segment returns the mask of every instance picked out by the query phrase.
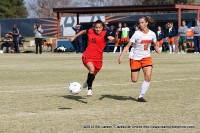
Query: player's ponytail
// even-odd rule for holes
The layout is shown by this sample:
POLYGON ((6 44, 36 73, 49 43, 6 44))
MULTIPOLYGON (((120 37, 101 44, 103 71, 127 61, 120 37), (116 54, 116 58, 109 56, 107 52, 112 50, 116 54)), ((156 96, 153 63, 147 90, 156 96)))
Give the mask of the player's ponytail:
POLYGON ((148 21, 149 26, 155 26, 155 20, 151 17, 149 16, 145 16, 144 18, 147 23, 148 21))

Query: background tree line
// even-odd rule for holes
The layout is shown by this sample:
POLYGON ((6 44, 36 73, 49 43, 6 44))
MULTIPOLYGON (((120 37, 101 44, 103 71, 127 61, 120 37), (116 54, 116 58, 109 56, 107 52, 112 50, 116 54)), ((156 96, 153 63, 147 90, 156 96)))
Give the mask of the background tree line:
POLYGON ((64 7, 87 7, 106 6, 116 6, 135 5, 147 5, 158 4, 156 5, 165 4, 200 4, 200 1, 198 0, 149 0, 62 0, 56 1, 58 0, 0 0, 0 19, 11 18, 25 18, 29 17, 33 18, 48 17, 52 17, 54 16, 53 12, 53 8, 64 7))
POLYGON ((0 17, 1 19, 8 18, 26 18, 28 14, 26 7, 24 5, 24 0, 0 0, 0 17))

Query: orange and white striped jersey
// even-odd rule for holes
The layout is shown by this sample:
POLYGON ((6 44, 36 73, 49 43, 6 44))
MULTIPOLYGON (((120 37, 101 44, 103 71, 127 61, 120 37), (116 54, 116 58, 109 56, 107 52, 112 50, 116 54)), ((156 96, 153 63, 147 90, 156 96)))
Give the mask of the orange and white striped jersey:
POLYGON ((135 32, 131 38, 130 41, 131 43, 132 41, 133 45, 129 54, 129 58, 136 60, 141 60, 143 58, 150 57, 150 49, 152 42, 156 43, 157 39, 156 40, 156 35, 153 31, 149 30, 148 33, 145 33, 139 30, 135 32))

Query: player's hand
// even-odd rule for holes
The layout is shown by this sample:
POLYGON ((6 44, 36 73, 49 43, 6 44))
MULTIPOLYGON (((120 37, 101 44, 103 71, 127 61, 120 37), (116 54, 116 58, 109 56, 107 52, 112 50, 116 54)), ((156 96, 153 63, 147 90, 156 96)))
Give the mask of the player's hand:
POLYGON ((68 40, 71 42, 75 40, 75 37, 73 37, 68 40))
POLYGON ((119 32, 118 29, 115 33, 115 36, 118 36, 119 32))
POLYGON ((154 48, 156 53, 160 54, 161 52, 157 43, 156 45, 155 43, 154 48))
POLYGON ((162 52, 159 50, 157 51, 155 52, 159 54, 162 52))
POLYGON ((121 64, 122 60, 122 56, 121 55, 118 59, 118 63, 121 64))

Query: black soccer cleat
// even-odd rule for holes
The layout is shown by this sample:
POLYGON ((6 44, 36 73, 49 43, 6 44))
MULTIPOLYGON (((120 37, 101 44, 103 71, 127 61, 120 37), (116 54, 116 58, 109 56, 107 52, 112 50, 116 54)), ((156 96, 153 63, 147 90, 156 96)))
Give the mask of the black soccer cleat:
POLYGON ((138 98, 138 102, 148 102, 142 97, 140 98, 138 98))

